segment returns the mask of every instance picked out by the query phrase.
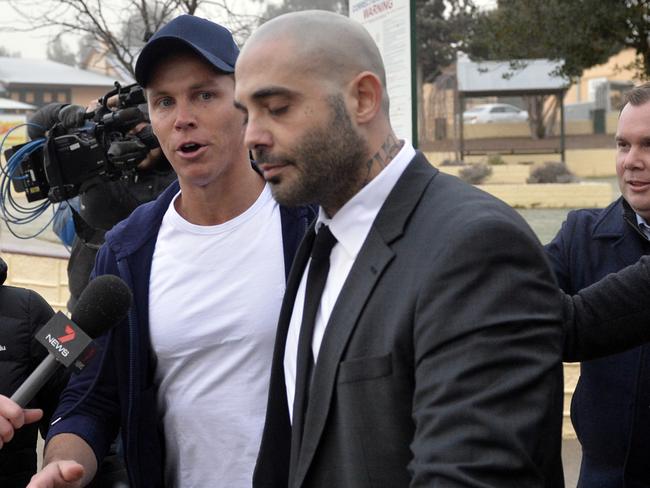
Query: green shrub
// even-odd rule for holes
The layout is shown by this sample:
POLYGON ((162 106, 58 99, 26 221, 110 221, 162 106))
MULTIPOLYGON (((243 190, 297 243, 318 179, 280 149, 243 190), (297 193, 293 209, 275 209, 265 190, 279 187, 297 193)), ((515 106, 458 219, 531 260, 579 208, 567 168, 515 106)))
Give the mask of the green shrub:
POLYGON ((578 178, 568 169, 564 163, 560 162, 546 162, 533 168, 531 171, 530 177, 527 179, 527 183, 570 183, 578 181, 578 178))
POLYGON ((486 178, 492 174, 492 168, 488 164, 482 163, 468 165, 459 171, 459 177, 464 181, 471 184, 476 185, 483 183, 486 178))
POLYGON ((498 154, 492 154, 488 156, 487 160, 487 164, 490 165, 504 165, 506 164, 505 160, 501 157, 501 155, 497 153, 498 154))

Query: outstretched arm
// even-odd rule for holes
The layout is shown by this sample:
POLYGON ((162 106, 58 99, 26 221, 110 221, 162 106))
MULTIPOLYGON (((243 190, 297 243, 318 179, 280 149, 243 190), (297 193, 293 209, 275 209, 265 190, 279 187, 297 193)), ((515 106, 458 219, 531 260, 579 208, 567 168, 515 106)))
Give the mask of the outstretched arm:
POLYGON ((27 488, 74 488, 86 486, 95 476, 97 469, 97 462, 93 450, 82 438, 74 434, 60 434, 53 437, 47 444, 44 455, 44 466, 42 470, 33 476, 27 488))
POLYGON ((606 277, 572 296, 564 294, 563 298, 564 328, 564 337, 563 360, 569 362, 590 360, 622 352, 650 341, 650 256, 643 256, 637 263, 606 277))

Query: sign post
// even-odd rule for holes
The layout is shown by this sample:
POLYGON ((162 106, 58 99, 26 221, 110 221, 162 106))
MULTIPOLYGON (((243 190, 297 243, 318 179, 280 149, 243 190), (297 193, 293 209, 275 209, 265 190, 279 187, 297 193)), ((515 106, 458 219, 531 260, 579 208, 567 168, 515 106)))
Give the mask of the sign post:
POLYGON ((415 54, 415 23, 414 2, 410 0, 350 0, 349 9, 349 16, 363 25, 375 40, 381 54, 386 71, 388 93, 390 100, 390 119, 397 136, 401 138, 409 138, 417 148, 417 86, 415 54))

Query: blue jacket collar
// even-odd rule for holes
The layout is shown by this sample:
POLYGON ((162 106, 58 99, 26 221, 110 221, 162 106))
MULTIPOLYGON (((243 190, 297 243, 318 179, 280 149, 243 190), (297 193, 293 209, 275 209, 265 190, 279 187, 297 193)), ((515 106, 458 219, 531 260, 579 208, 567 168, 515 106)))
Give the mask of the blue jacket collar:
POLYGON ((172 200, 180 189, 177 179, 168 186, 157 198, 136 208, 128 218, 120 222, 106 234, 105 240, 118 260, 136 252, 142 245, 157 235, 162 219, 172 200))
POLYGON ((633 210, 624 199, 620 197, 601 212, 593 227, 592 236, 594 240, 610 241, 606 245, 611 245, 615 256, 622 266, 628 266, 636 262, 640 255, 647 254, 650 246, 647 239, 638 228, 636 225, 635 214, 633 210))
POLYGON ((620 196, 616 201, 612 202, 609 206, 602 210, 594 225, 592 235, 593 239, 612 238, 619 238, 623 236, 628 225, 625 220, 625 200, 620 196))

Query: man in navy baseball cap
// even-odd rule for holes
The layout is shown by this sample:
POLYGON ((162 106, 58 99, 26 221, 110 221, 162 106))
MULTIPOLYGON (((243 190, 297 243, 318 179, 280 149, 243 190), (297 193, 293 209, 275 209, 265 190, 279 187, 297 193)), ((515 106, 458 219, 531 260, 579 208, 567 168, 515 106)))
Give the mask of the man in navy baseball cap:
POLYGON ((234 67, 239 51, 228 29, 196 16, 182 15, 163 27, 146 43, 136 64, 136 80, 145 87, 151 126, 179 179, 155 200, 141 206, 106 235, 106 242, 98 254, 93 275, 116 274, 129 283, 135 297, 129 320, 118 325, 110 338, 104 338, 104 359, 88 366, 68 384, 56 413, 57 423, 51 427, 42 471, 35 476, 31 487, 44 486, 59 487, 84 486, 92 479, 109 443, 120 429, 130 487, 210 487, 249 488, 260 442, 266 407, 273 344, 287 271, 307 224, 307 209, 280 209, 263 178, 252 167, 244 141, 245 115, 234 106, 234 67))
POLYGON ((137 60, 135 71, 136 80, 142 87, 146 87, 152 72, 157 62, 174 48, 179 45, 187 47, 217 70, 224 73, 233 73, 239 50, 229 30, 222 26, 205 19, 191 15, 181 15, 164 26, 151 37, 142 50, 137 60))

